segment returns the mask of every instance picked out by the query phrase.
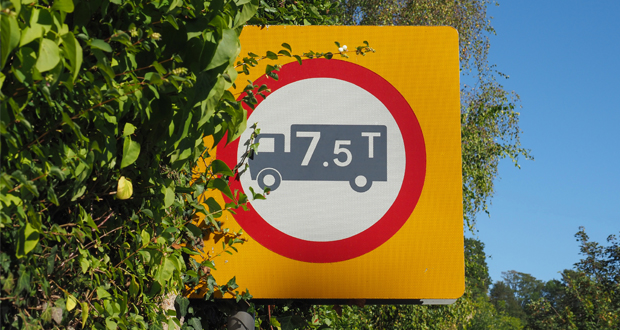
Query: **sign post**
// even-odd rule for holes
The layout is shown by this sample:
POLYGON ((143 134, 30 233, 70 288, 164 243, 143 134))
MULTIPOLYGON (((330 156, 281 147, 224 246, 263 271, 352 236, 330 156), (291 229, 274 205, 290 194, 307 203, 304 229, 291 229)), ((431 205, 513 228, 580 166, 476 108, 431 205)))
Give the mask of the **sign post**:
MULTIPOLYGON (((260 128, 258 152, 248 160, 249 170, 232 182, 232 188, 248 193, 251 186, 255 191, 271 190, 266 200, 252 201, 248 211, 223 215, 225 226, 243 230, 250 240, 239 248, 239 253, 216 261, 216 279, 235 276, 241 288, 247 287, 256 299, 365 299, 370 302, 450 303, 463 294, 464 288, 458 37, 456 30, 446 27, 306 27, 272 26, 267 28, 246 27, 241 36, 242 53, 252 52, 258 54, 278 49, 284 41, 300 52, 333 50, 335 41, 353 46, 367 40, 377 52, 364 57, 350 54, 348 59, 309 59, 299 65, 294 59, 282 57, 278 81, 261 75, 268 60, 252 70, 250 78, 257 85, 266 84, 272 92, 249 113, 248 122, 260 128)), ((239 161, 251 132, 245 132, 238 141, 218 148, 216 156, 232 167, 239 161)))

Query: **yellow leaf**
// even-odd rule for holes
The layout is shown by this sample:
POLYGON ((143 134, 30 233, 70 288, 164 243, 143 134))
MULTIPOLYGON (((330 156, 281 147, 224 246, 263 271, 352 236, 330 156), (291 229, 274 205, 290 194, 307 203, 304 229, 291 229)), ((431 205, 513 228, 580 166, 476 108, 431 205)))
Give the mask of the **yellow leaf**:
POLYGON ((77 303, 77 301, 75 297, 73 295, 69 294, 68 293, 66 303, 66 307, 67 311, 71 311, 72 310, 76 307, 77 303))
POLYGON ((121 176, 118 181, 116 198, 123 200, 129 199, 132 196, 133 192, 133 186, 131 182, 123 176, 121 176))

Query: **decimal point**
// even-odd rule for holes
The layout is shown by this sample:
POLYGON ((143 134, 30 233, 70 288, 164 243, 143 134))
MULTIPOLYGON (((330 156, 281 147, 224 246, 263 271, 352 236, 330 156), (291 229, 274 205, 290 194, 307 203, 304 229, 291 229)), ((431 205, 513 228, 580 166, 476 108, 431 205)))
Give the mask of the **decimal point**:
POLYGON ((329 164, 326 160, 323 164, 324 167, 328 167, 329 164))

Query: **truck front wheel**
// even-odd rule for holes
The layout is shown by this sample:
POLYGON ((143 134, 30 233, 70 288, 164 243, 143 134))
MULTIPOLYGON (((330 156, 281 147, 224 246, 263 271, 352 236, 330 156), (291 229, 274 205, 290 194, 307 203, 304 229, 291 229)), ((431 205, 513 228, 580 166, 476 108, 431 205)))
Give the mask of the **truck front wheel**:
POLYGON ((372 181, 370 180, 366 177, 362 175, 359 175, 354 178, 350 180, 350 185, 353 190, 357 192, 365 192, 370 189, 372 185, 372 181))
POLYGON ((270 191, 274 191, 278 188, 280 184, 282 179, 280 173, 276 170, 272 168, 265 168, 258 173, 257 180, 258 184, 260 188, 264 190, 266 187, 270 189, 270 191))

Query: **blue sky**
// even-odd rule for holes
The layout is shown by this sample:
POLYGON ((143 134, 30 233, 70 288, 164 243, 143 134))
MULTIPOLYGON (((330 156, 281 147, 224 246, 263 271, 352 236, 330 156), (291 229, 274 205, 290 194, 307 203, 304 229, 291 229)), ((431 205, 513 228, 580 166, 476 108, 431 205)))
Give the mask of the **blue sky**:
POLYGON ((501 279, 501 272, 513 269, 546 281, 555 278, 560 278, 559 271, 571 267, 580 259, 578 243, 574 237, 580 226, 584 226, 591 239, 605 244, 607 236, 620 233, 620 23, 617 16, 620 11, 620 1, 521 1, 502 1, 498 7, 492 6, 488 12, 498 35, 492 37, 489 62, 497 65, 498 70, 509 75, 510 79, 502 81, 505 88, 516 91, 521 97, 522 106, 521 113, 522 145, 532 151, 535 161, 521 161, 521 170, 516 169, 508 159, 500 164, 500 179, 496 181, 496 194, 490 207, 491 217, 484 215, 478 217, 478 238, 485 242, 491 276, 494 282, 501 279))

